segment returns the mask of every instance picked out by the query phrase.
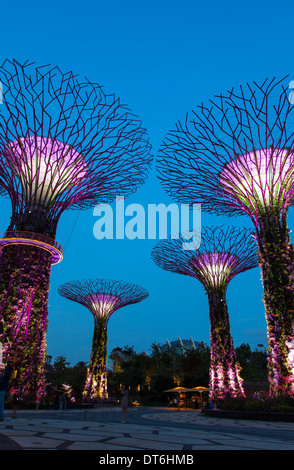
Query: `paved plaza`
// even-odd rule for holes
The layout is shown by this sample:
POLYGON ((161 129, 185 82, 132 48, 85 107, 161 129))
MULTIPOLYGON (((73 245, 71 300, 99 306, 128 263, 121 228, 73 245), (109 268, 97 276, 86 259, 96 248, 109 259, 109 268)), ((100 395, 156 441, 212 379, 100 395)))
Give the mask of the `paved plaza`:
POLYGON ((79 450, 128 451, 143 450, 155 452, 172 451, 176 452, 206 450, 294 450, 294 423, 227 419, 208 417, 197 411, 147 407, 129 408, 126 425, 121 423, 121 411, 119 407, 101 408, 85 410, 34 410, 28 411, 18 410, 14 419, 9 410, 5 412, 5 420, 0 422, 0 450, 79 450))

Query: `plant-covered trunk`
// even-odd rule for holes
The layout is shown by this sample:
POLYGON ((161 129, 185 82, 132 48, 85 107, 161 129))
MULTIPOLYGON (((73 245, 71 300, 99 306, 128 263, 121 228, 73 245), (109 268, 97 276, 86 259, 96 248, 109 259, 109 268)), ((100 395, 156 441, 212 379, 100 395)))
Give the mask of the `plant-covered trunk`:
POLYGON ((107 317, 99 319, 95 318, 94 332, 90 360, 84 392, 84 398, 94 399, 99 398, 104 399, 108 397, 107 390, 107 335, 107 317))
POLYGON ((226 300, 226 288, 221 288, 209 289, 208 293, 211 333, 211 351, 210 374, 210 388, 212 389, 211 396, 216 399, 222 399, 228 396, 234 397, 239 396, 244 396, 244 392, 240 375, 240 367, 237 361, 230 330, 229 318, 226 300))
POLYGON ((268 217, 260 218, 260 227, 258 235, 259 259, 262 273, 263 289, 263 296, 265 307, 267 327, 269 354, 268 363, 268 372, 270 395, 274 397, 294 395, 294 340, 293 329, 294 299, 293 266, 294 257, 286 222, 275 216, 268 217))
POLYGON ((27 245, 16 244, 4 247, 1 253, 0 262, 0 340, 3 345, 3 357, 4 361, 11 364, 13 369, 13 379, 10 383, 10 394, 21 394, 22 398, 33 399, 44 394, 45 385, 44 374, 46 359, 46 340, 48 309, 48 298, 51 268, 51 254, 41 248, 27 245))

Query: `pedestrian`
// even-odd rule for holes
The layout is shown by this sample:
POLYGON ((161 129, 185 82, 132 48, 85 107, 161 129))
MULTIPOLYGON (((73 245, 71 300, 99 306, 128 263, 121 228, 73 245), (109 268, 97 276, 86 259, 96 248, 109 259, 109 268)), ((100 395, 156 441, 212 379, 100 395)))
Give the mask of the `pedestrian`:
POLYGON ((0 381, 0 421, 4 421, 4 401, 10 379, 12 374, 12 369, 11 367, 8 363, 5 368, 4 374, 1 376, 0 381))
POLYGON ((123 420, 122 423, 125 424, 128 405, 129 395, 129 389, 128 385, 123 385, 121 392, 122 397, 121 402, 122 416, 123 420))
POLYGON ((41 402, 40 396, 37 396, 36 401, 36 410, 40 410, 39 409, 41 402))
POLYGON ((66 410, 67 408, 67 400, 65 395, 63 394, 61 394, 60 399, 60 410, 66 410))

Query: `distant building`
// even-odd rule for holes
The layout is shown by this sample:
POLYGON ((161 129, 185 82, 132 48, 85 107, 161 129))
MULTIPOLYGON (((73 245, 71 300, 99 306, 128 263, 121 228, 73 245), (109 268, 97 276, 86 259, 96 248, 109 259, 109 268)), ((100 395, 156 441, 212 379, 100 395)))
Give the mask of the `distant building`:
POLYGON ((196 342, 191 338, 188 340, 182 340, 179 336, 178 339, 171 342, 167 339, 165 343, 157 345, 158 350, 161 352, 167 352, 172 351, 176 354, 180 354, 179 355, 183 354, 188 351, 194 349, 196 349, 199 344, 200 346, 200 342, 196 342))

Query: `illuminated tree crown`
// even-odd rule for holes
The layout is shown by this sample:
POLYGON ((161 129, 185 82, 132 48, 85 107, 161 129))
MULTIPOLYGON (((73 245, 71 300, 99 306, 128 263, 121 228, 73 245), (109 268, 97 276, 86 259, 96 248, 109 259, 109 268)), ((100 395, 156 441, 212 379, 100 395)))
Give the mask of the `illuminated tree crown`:
POLYGON ((151 257, 158 266, 165 270, 191 276, 199 280, 203 285, 207 293, 209 306, 211 355, 210 370, 210 381, 211 395, 215 398, 223 398, 228 395, 233 396, 245 396, 240 375, 240 367, 237 360, 230 331, 230 326, 228 310, 226 302, 226 292, 229 282, 235 275, 253 267, 257 266, 257 251, 255 243, 248 229, 244 229, 217 227, 206 228, 196 237, 195 250, 183 250, 183 240, 179 238, 160 241, 152 250, 151 257), (199 240, 201 236, 201 241, 199 249, 199 240))
POLYGON ((90 361, 86 382, 84 389, 84 397, 92 399, 99 398, 107 398, 107 369, 106 365, 107 351, 107 324, 110 317, 115 311, 126 305, 137 303, 148 297, 148 292, 140 286, 119 281, 100 279, 85 280, 69 282, 59 287, 58 291, 60 295, 68 299, 79 303, 88 308, 94 317, 94 331, 90 361))
POLYGON ((8 194, 11 199, 13 212, 10 230, 29 230, 54 236, 58 219, 65 209, 87 208, 99 203, 112 201, 116 195, 127 195, 133 193, 145 181, 151 161, 149 139, 139 120, 113 95, 107 95, 100 85, 79 78, 71 72, 64 73, 57 67, 44 66, 38 68, 27 62, 21 65, 15 60, 6 60, 0 67, 0 78, 3 88, 3 103, 0 108, 0 152, 2 157, 0 167, 0 186, 3 193, 8 194))
POLYGON ((253 223, 262 276, 269 351, 269 372, 270 394, 274 396, 294 396, 294 370, 292 361, 294 340, 293 325, 294 287, 293 277, 294 253, 287 225, 287 213, 294 200, 294 107, 288 95, 289 80, 285 79, 266 79, 261 85, 254 82, 238 89, 234 89, 214 98, 207 106, 202 105, 186 115, 186 120, 177 124, 164 140, 159 153, 157 165, 159 179, 168 194, 181 203, 200 203, 203 210, 211 213, 229 215, 248 215, 253 223))
POLYGON ((58 291, 61 296, 81 304, 90 310, 96 319, 104 318, 108 318, 117 310, 127 305, 136 303, 141 301, 148 297, 148 292, 142 287, 136 285, 121 281, 102 279, 87 279, 89 280, 74 281, 66 283, 59 287, 58 291))
POLYGON ((260 86, 255 82, 237 90, 233 89, 211 100, 209 106, 199 105, 191 113, 187 113, 185 121, 177 123, 175 129, 169 132, 160 149, 157 161, 158 176, 165 190, 176 200, 182 203, 201 203, 204 209, 217 214, 234 215, 247 213, 252 219, 271 208, 282 214, 292 204, 294 197, 294 133, 293 129, 294 115, 294 107, 289 101, 287 92, 288 84, 286 80, 266 79, 260 86))
POLYGON ((0 107, 0 193, 11 199, 12 216, 8 229, 0 240, 0 340, 3 345, 3 357, 18 371, 11 384, 11 390, 22 390, 23 396, 42 396, 45 391, 45 376, 47 313, 51 266, 62 260, 62 247, 55 240, 59 218, 65 209, 86 209, 103 202, 111 202, 116 196, 132 194, 145 181, 151 162, 149 139, 139 120, 114 95, 105 93, 101 86, 68 72, 64 73, 58 67, 44 66, 37 67, 29 62, 21 64, 15 60, 5 60, 0 67, 0 81, 3 92, 3 102, 0 107))
POLYGON ((233 277, 238 274, 254 267, 258 266, 257 249, 250 229, 243 229, 220 226, 205 228, 196 235, 201 240, 199 248, 194 250, 183 250, 183 242, 182 238, 162 240, 152 249, 151 256, 154 262, 162 269, 197 278, 207 289, 222 287, 226 287, 233 277))

